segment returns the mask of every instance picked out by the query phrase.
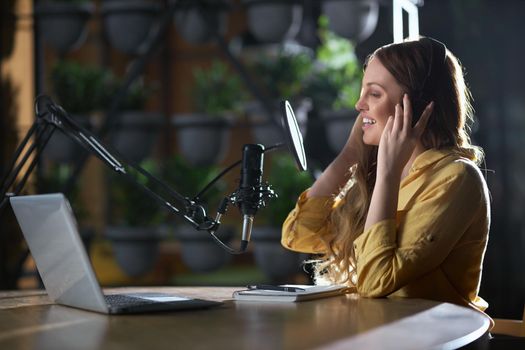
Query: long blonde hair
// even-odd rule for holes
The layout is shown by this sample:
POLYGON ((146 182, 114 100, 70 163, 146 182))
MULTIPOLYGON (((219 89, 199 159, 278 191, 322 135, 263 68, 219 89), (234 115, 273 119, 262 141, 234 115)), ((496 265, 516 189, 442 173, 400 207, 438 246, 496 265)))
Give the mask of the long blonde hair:
MULTIPOLYGON (((331 234, 323 239, 328 251, 314 266, 316 283, 338 283, 354 285, 356 281, 355 268, 355 256, 353 244, 356 239, 363 231, 376 178, 377 146, 369 146, 361 142, 357 164, 350 168, 350 179, 339 195, 341 202, 331 214, 331 234)), ((483 160, 483 153, 480 147, 472 146, 469 135, 469 125, 472 120, 471 94, 465 83, 461 66, 458 60, 450 51, 446 50, 446 58, 437 81, 430 92, 430 97, 434 102, 434 109, 421 139, 423 146, 427 149, 437 149, 450 148, 461 155, 474 161, 478 164, 483 160)), ((425 37, 419 40, 387 45, 379 48, 367 59, 364 69, 373 57, 377 58, 393 76, 401 87, 411 96, 415 96, 423 88, 432 64, 431 60, 432 50, 425 37)))

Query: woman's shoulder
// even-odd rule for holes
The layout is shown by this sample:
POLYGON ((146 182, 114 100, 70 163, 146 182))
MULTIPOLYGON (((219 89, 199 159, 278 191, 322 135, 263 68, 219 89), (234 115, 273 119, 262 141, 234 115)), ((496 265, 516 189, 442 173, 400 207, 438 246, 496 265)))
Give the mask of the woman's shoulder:
POLYGON ((447 150, 447 157, 443 157, 441 161, 437 164, 436 168, 440 169, 443 173, 443 175, 458 177, 465 177, 471 180, 476 181, 484 181, 484 178, 479 167, 471 158, 467 156, 462 152, 454 150, 447 150))
POLYGON ((488 189, 485 178, 479 166, 471 159, 465 156, 460 152, 451 150, 448 156, 441 159, 434 168, 434 173, 432 177, 437 181, 435 182, 443 183, 456 184, 453 187, 459 186, 464 188, 467 187, 488 197, 488 189))
POLYGON ((485 180, 478 166, 472 159, 474 159, 470 154, 449 148, 450 149, 429 149, 422 154, 415 160, 411 170, 411 175, 407 180, 417 186, 422 186, 426 188, 431 188, 440 187, 447 184, 449 185, 456 184, 463 182, 468 186, 474 186, 476 187, 485 186, 485 180))

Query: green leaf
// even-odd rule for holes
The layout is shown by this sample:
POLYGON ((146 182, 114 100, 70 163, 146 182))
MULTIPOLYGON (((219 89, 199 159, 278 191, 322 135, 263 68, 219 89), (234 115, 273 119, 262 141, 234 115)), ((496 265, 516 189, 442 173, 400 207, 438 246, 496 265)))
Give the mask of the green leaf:
POLYGON ((311 175, 307 172, 300 172, 297 168, 294 161, 291 156, 283 154, 275 154, 270 156, 268 182, 277 194, 277 198, 271 199, 266 207, 261 209, 260 216, 267 221, 270 225, 277 226, 281 226, 289 213, 294 207, 299 195, 313 183, 311 175))
POLYGON ((305 82, 304 95, 312 99, 315 108, 320 109, 353 109, 359 95, 362 74, 361 65, 357 59, 354 46, 350 41, 335 34, 328 29, 328 18, 322 15, 319 20, 319 36, 321 40, 321 45, 317 48, 316 57, 316 63, 311 73, 305 82))
POLYGON ((62 107, 68 112, 72 114, 86 114, 103 108, 106 97, 106 91, 110 87, 113 77, 110 71, 89 65, 83 65, 79 63, 71 61, 59 61, 52 69, 50 76, 54 93, 62 107))
POLYGON ((236 111, 240 108, 240 104, 247 99, 244 91, 243 86, 237 74, 230 72, 225 64, 220 61, 215 60, 209 69, 200 68, 193 71, 194 79, 194 83, 192 91, 192 96, 194 107, 197 111, 206 113, 210 115, 220 115, 226 112, 236 111))
POLYGON ((312 58, 305 52, 288 52, 281 48, 276 55, 264 54, 251 64, 251 69, 260 86, 265 90, 267 95, 275 99, 288 99, 292 100, 298 97, 302 92, 304 79, 310 72, 312 68, 312 58))
MULTIPOLYGON (((119 174, 112 172, 110 178, 110 184, 111 220, 113 224, 133 226, 152 226, 161 223, 165 214, 161 205, 151 198, 140 188, 130 180, 119 174)), ((142 185, 147 186, 155 192, 160 192, 161 189, 157 187, 146 177, 141 174, 136 170, 130 169, 128 173, 142 185)), ((154 176, 158 176, 160 172, 158 164, 153 160, 149 159, 140 163, 141 167, 154 176)))

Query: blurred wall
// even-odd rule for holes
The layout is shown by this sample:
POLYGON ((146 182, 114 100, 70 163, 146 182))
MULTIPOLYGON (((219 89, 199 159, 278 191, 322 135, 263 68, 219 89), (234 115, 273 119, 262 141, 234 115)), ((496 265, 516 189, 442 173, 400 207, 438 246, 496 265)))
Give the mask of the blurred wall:
MULTIPOLYGON (((24 136, 33 121, 34 78, 33 21, 31 16, 33 4, 31 0, 19 0, 17 1, 3 1, 0 7, 0 117, 0 174, 4 175, 8 164, 20 139, 24 136)), ((17 224, 9 207, 0 212, 0 289, 10 289, 15 288, 20 271, 20 261, 24 256, 25 249, 23 240, 17 224)), ((29 181, 28 188, 32 185, 33 176, 29 181)))

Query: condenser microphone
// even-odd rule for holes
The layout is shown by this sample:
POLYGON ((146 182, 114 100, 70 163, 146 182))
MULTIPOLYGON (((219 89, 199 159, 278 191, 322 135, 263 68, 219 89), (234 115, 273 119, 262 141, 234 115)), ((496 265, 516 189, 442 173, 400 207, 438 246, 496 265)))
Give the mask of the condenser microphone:
POLYGON ((241 249, 245 250, 250 240, 254 217, 257 211, 262 204, 263 200, 262 179, 263 172, 264 146, 259 144, 248 144, 243 147, 242 165, 240 175, 240 182, 238 191, 239 197, 237 203, 243 218, 243 223, 241 241, 241 249))

